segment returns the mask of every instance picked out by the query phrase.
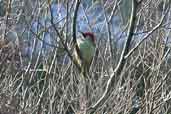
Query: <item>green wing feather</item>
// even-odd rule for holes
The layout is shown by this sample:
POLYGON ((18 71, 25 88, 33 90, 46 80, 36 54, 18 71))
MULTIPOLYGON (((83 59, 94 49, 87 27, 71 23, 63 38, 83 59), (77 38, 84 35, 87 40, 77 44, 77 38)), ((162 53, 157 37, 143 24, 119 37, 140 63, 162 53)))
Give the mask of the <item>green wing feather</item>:
POLYGON ((85 64, 90 65, 94 55, 95 51, 95 46, 94 45, 90 40, 86 39, 81 39, 83 40, 78 40, 78 44, 80 51, 82 55, 81 54, 82 58, 83 60, 84 58, 83 62, 84 60, 85 64))

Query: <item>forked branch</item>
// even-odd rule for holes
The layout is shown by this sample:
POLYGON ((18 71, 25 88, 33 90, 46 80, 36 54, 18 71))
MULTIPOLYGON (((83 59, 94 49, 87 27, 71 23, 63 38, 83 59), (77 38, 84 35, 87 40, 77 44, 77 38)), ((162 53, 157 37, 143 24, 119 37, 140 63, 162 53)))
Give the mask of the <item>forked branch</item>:
POLYGON ((122 53, 118 64, 108 81, 106 87, 105 91, 104 93, 98 101, 92 106, 88 109, 89 113, 92 114, 101 106, 105 103, 108 98, 109 98, 110 94, 114 88, 115 76, 119 76, 121 73, 126 61, 126 59, 124 58, 127 53, 128 53, 129 49, 132 39, 135 26, 136 20, 136 14, 138 3, 137 4, 136 0, 132 0, 132 10, 130 20, 128 32, 128 35, 126 39, 122 53))

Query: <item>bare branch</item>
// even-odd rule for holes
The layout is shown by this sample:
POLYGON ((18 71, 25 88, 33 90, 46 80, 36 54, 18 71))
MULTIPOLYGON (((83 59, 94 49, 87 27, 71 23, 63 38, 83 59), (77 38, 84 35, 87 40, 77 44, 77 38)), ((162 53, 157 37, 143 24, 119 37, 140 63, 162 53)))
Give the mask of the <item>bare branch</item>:
MULTIPOLYGON (((80 71, 81 69, 79 65, 78 65, 74 58, 69 50, 68 46, 67 46, 62 37, 62 36, 56 27, 53 20, 53 17, 50 4, 49 5, 49 6, 51 14, 51 22, 52 26, 56 32, 58 36, 59 37, 62 44, 65 50, 70 58, 77 67, 80 71)), ((77 14, 80 2, 80 0, 77 0, 76 5, 76 6, 73 19, 73 41, 75 45, 76 43, 76 47, 78 47, 78 46, 76 42, 76 24, 77 14)))
POLYGON ((128 52, 129 50, 130 45, 133 35, 135 25, 136 21, 136 16, 137 4, 136 0, 133 0, 132 3, 132 11, 130 19, 130 23, 128 31, 128 37, 126 39, 125 43, 120 59, 118 64, 111 76, 108 81, 106 87, 105 91, 101 98, 92 106, 90 108, 90 113, 91 113, 95 112, 98 108, 104 104, 110 95, 114 87, 113 88, 115 80, 115 76, 119 76, 120 75, 123 68, 125 64, 126 60, 124 57, 128 52))
MULTIPOLYGON (((141 38, 143 39, 138 42, 140 43, 137 43, 135 47, 129 51, 129 52, 126 56, 125 54, 125 59, 129 57, 140 45, 142 42, 143 44, 143 40, 144 41, 148 38, 149 38, 150 35, 159 28, 161 27, 167 13, 164 13, 166 14, 162 16, 160 23, 155 26, 152 30, 148 32, 148 34, 143 37, 145 38, 141 38)), ((169 12, 169 9, 168 10, 169 12)))
MULTIPOLYGON (((80 50, 79 49, 76 39, 77 38, 76 33, 76 27, 77 13, 79 8, 80 2, 80 0, 76 0, 76 4, 74 14, 73 20, 73 24, 72 28, 73 26, 73 31, 72 35, 73 39, 74 47, 75 48, 77 52, 79 57, 81 58, 80 50)), ((79 64, 76 64, 77 62, 74 63, 77 65, 77 66, 80 71, 81 67, 79 64)))

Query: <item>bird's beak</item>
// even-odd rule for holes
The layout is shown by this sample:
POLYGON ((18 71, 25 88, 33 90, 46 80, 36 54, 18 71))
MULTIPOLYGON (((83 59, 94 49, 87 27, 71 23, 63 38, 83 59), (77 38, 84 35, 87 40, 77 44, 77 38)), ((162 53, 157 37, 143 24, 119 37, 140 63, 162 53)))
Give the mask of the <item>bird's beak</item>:
POLYGON ((81 33, 81 34, 84 38, 85 36, 84 32, 80 31, 77 32, 81 33))

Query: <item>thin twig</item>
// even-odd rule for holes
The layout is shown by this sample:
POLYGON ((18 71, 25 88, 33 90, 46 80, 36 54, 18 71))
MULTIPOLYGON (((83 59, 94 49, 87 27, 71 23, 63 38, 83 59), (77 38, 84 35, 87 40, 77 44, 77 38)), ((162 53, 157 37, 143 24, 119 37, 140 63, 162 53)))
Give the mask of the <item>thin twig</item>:
MULTIPOLYGON (((54 18, 52 14, 51 7, 50 3, 49 6, 49 7, 51 15, 51 22, 52 26, 56 32, 64 48, 64 49, 67 53, 71 60, 72 62, 73 60, 73 63, 77 66, 78 70, 82 70, 81 69, 79 65, 75 60, 70 51, 68 47, 64 41, 63 37, 62 36, 56 27, 54 23, 54 18)), ((78 9, 80 2, 79 0, 78 0, 76 4, 76 6, 73 19, 74 19, 73 24, 73 39, 75 43, 76 41, 76 22, 78 9)), ((77 44, 76 46, 78 46, 77 44)))
MULTIPOLYGON (((143 44, 143 40, 144 41, 155 31, 160 27, 161 27, 162 24, 165 18, 167 13, 164 13, 166 14, 162 16, 160 23, 155 26, 152 30, 148 32, 148 34, 143 37, 145 38, 141 38, 143 39, 139 41, 133 49, 132 48, 126 56, 125 54, 125 59, 129 57, 140 45, 142 42, 143 44)), ((169 12, 169 9, 168 10, 169 12)))
POLYGON ((7 32, 9 19, 11 10, 12 0, 8 0, 7 5, 6 13, 6 17, 5 28, 3 36, 3 39, 5 39, 7 32))
POLYGON ((126 61, 127 60, 123 57, 128 53, 131 42, 133 35, 133 33, 135 25, 137 5, 138 5, 136 1, 137 0, 133 0, 132 3, 132 11, 131 15, 129 28, 128 31, 128 37, 126 39, 124 47, 121 55, 120 60, 117 66, 109 79, 107 83, 106 88, 104 93, 98 101, 92 106, 88 109, 91 114, 93 114, 98 108, 104 104, 110 95, 111 91, 112 92, 115 80, 115 75, 118 76, 120 75, 122 70, 124 67, 126 61))

